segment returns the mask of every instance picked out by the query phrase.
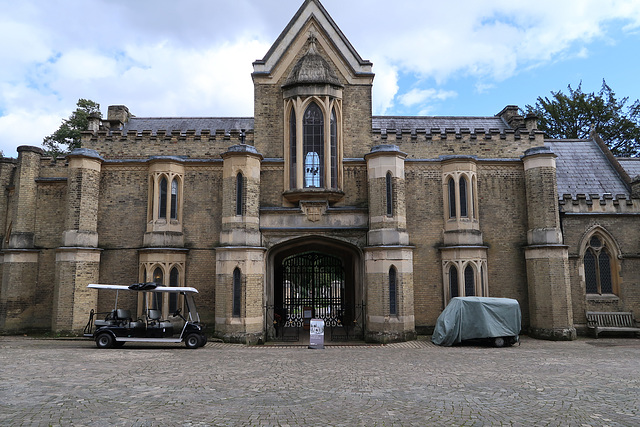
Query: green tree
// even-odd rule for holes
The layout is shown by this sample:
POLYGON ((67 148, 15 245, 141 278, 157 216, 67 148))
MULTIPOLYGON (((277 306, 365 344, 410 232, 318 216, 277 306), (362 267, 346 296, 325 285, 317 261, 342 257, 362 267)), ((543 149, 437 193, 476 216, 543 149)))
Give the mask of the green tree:
POLYGON ((81 144, 81 134, 88 129, 90 115, 102 117, 99 104, 87 99, 79 99, 77 103, 77 109, 70 115, 68 119, 62 121, 61 126, 52 134, 43 139, 43 146, 46 152, 55 157, 69 152, 76 148, 79 148, 81 144))
POLYGON ((535 106, 525 105, 526 113, 535 113, 539 119, 538 128, 546 133, 547 137, 554 138, 585 139, 589 138, 592 128, 604 141, 615 156, 630 157, 640 157, 640 103, 639 99, 625 108, 628 101, 628 97, 617 100, 613 91, 603 79, 602 87, 599 92, 586 93, 582 91, 582 81, 575 90, 569 85, 567 94, 560 91, 556 92, 551 91, 551 97, 538 97, 535 106))

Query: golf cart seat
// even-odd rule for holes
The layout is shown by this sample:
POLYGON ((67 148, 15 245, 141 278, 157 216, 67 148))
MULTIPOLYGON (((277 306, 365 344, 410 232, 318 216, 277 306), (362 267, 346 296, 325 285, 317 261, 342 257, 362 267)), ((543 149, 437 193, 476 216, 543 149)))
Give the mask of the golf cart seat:
POLYGON ((164 320, 165 321, 160 320, 161 318, 161 310, 151 309, 148 311, 149 327, 166 328, 173 328, 173 324, 171 322, 164 320))
POLYGON ((112 310, 106 315, 105 319, 98 319, 94 320, 94 326, 97 328, 104 326, 108 326, 115 325, 118 323, 116 314, 116 310, 112 310))

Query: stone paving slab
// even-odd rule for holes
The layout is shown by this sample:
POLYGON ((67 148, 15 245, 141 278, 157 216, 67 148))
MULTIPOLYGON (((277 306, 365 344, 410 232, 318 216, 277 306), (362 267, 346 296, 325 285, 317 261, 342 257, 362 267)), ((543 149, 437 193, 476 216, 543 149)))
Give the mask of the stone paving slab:
POLYGON ((432 345, 427 339, 381 346, 329 346, 323 350, 291 346, 248 346, 210 342, 202 349, 188 350, 182 345, 125 345, 122 349, 99 350, 91 340, 35 339, 24 337, 0 337, 0 426, 167 426, 426 426, 430 425, 479 426, 640 426, 640 339, 582 339, 572 342, 551 342, 522 338, 522 345, 502 349, 474 346, 444 348, 432 345))

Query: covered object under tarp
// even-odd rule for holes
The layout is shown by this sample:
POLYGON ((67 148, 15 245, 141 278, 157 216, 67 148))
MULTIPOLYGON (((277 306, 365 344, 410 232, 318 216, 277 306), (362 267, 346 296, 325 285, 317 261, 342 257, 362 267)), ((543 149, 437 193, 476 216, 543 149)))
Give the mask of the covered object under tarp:
POLYGON ((437 320, 432 338, 432 342, 438 345, 449 346, 459 343, 465 340, 500 337, 517 337, 521 327, 521 311, 517 300, 506 298, 474 297, 455 297, 448 304, 437 320))

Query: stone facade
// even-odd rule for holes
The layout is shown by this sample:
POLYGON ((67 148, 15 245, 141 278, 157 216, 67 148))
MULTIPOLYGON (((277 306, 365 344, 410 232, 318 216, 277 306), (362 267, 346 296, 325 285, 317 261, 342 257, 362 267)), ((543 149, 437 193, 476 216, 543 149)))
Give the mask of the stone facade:
MULTIPOLYGON (((264 58, 254 63, 254 118, 143 118, 133 116, 126 106, 110 106, 106 119, 93 118, 79 148, 63 159, 51 159, 36 147, 20 146, 18 159, 0 159, 0 210, 1 256, 0 331, 11 334, 31 330, 80 333, 90 310, 107 311, 111 303, 107 296, 87 289, 89 282, 128 284, 143 281, 198 288, 201 317, 212 333, 226 340, 252 343, 283 338, 290 330, 304 331, 305 313, 325 319, 332 336, 380 342, 407 340, 432 331, 437 318, 451 297, 469 295, 515 298, 521 303, 524 331, 542 339, 569 340, 585 332, 585 311, 640 311, 639 180, 632 178, 640 167, 633 159, 614 159, 595 134, 590 140, 547 140, 532 117, 522 118, 514 105, 488 117, 399 117, 371 116, 371 91, 374 80, 371 62, 362 59, 317 0, 306 0, 264 58)), ((122 296, 133 313, 142 311, 142 299, 122 296)), ((159 301, 165 316, 173 302, 159 301)))

